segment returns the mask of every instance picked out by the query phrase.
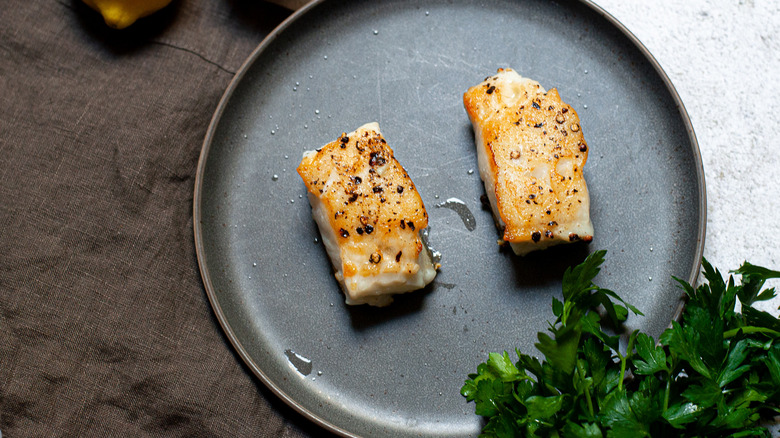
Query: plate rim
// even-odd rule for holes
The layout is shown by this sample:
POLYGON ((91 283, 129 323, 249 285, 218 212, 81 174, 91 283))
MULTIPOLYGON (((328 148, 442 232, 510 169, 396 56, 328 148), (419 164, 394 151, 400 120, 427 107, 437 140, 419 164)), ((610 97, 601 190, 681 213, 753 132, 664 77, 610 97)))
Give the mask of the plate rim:
MULTIPOLYGON (((359 438, 359 436, 334 424, 310 411, 287 394, 260 369, 248 353, 228 322, 217 297, 207 265, 203 239, 201 202, 202 204, 203 179, 206 164, 216 130, 233 94, 247 72, 265 50, 293 23, 317 6, 330 0, 313 0, 295 11, 283 21, 262 40, 241 65, 225 90, 210 121, 201 149, 196 170, 193 197, 193 234, 198 265, 205 292, 217 320, 225 335, 244 363, 261 382, 286 404, 304 417, 323 429, 341 436, 351 438, 359 438)), ((700 273, 706 234, 706 223, 707 211, 705 174, 699 144, 690 117, 680 96, 671 80, 657 60, 641 41, 621 22, 602 7, 590 0, 575 0, 605 19, 633 44, 652 67, 672 97, 687 134, 695 168, 699 200, 699 210, 695 252, 696 256, 691 267, 687 281, 691 284, 695 284, 700 273)), ((686 303, 683 291, 672 321, 679 321, 686 303)))

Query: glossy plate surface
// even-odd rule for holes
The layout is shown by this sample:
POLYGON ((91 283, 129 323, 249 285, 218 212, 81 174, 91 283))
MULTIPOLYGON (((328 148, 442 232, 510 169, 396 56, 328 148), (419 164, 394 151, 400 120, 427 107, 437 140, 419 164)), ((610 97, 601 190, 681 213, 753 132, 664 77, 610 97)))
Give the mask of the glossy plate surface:
POLYGON ((629 322, 657 336, 679 312, 681 292, 670 276, 694 280, 702 253, 706 207, 701 159, 690 122, 674 89, 653 59, 619 23, 588 2, 512 1, 319 1, 294 14, 259 46, 233 81, 216 112, 203 147, 195 190, 194 227, 198 258, 208 297, 228 338, 253 372, 282 399, 327 429, 346 436, 461 437, 477 435, 482 423, 458 392, 463 381, 490 352, 515 348, 533 352, 535 335, 551 318, 551 296, 560 296, 561 272, 596 249, 608 249, 607 260, 596 282, 618 292, 647 315, 629 322), (591 154, 584 171, 590 189, 595 236, 593 244, 557 248, 520 258, 496 247, 497 234, 489 211, 480 206, 484 190, 478 174, 473 132, 462 105, 462 92, 502 67, 510 67, 558 92, 578 111, 591 154), (430 215, 430 244, 442 254, 442 268, 433 286, 399 298, 389 308, 346 307, 310 211, 303 184, 295 170, 302 154, 370 121, 378 121, 390 146, 417 186, 430 215), (466 211, 440 206, 452 197, 464 202, 474 222, 461 220, 466 211))

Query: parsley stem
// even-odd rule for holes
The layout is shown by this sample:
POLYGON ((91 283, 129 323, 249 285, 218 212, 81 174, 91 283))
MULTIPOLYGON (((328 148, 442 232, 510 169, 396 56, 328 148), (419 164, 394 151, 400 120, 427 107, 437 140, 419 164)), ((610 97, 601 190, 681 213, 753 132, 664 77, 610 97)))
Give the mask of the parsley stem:
POLYGON ((619 355, 621 362, 620 375, 618 385, 618 390, 622 390, 622 386, 625 374, 626 362, 626 358, 628 357, 625 357, 619 354, 619 355))
MULTIPOLYGON (((585 395, 589 413, 592 419, 593 415, 594 417, 594 412, 593 405, 590 393, 590 384, 586 384, 584 390, 585 395)), ((583 382, 585 381, 585 376, 581 366, 580 367, 578 363, 577 370, 579 375, 583 382)))
POLYGON ((632 354, 634 342, 638 333, 638 330, 635 330, 629 338, 625 357, 618 351, 617 353, 621 361, 620 376, 618 384, 618 390, 622 390, 622 386, 624 379, 627 360, 632 354))
POLYGON ((663 411, 661 412, 666 412, 668 408, 670 392, 670 388, 672 377, 670 372, 667 373, 667 378, 664 396, 663 407, 663 411))

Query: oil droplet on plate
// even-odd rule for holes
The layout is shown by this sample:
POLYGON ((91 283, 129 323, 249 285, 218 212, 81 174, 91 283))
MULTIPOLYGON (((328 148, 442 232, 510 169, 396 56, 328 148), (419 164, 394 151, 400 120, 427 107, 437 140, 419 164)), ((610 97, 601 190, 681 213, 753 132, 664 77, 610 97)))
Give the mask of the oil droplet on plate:
POLYGON ((279 177, 277 174, 274 174, 272 177, 272 181, 277 181, 279 177))
POLYGON ((291 365, 300 373, 305 376, 309 375, 312 371, 312 361, 309 359, 297 353, 290 349, 286 349, 284 353, 291 365))
POLYGON ((466 227, 468 231, 473 231, 476 227, 476 223, 475 218, 472 213, 464 202, 456 198, 449 198, 444 202, 436 205, 437 208, 446 208, 455 211, 460 217, 463 223, 466 227))
POLYGON ((428 249, 431 260, 435 265, 441 262, 442 256, 441 252, 437 251, 430 245, 429 241, 429 237, 430 227, 426 227, 421 234, 421 238, 426 248, 428 249))

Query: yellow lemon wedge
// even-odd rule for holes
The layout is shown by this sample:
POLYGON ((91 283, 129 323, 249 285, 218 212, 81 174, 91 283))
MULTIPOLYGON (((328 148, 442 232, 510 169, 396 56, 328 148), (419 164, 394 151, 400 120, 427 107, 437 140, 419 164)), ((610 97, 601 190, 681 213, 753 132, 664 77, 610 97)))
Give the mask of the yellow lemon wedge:
POLYGON ((173 0, 83 0, 83 2, 101 14, 108 26, 117 29, 123 29, 131 25, 138 19, 149 15, 161 9, 169 4, 173 0))

